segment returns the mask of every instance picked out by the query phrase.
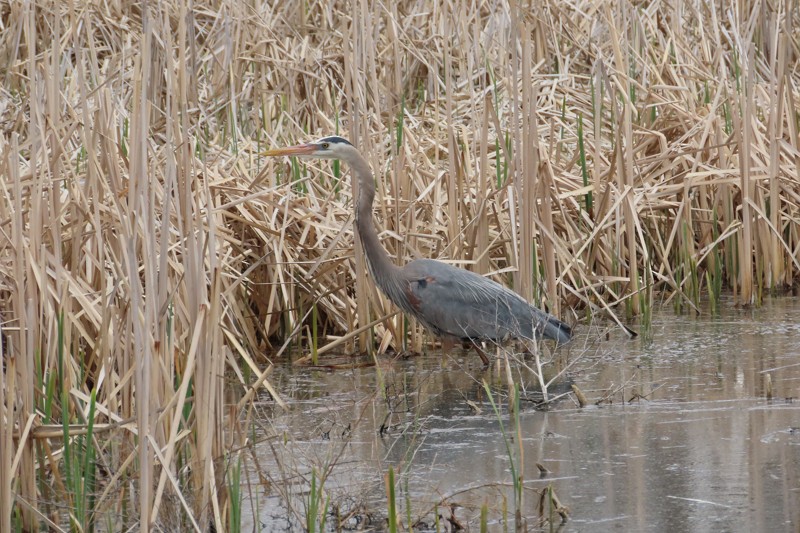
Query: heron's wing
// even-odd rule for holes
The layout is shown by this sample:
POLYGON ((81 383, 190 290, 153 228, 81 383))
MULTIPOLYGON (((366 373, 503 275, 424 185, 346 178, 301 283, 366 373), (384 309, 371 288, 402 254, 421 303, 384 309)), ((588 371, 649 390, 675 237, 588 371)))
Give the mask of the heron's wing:
POLYGON ((570 339, 570 330, 568 326, 554 317, 532 306, 514 292, 491 280, 465 270, 453 267, 438 261, 424 259, 411 262, 403 268, 403 274, 409 284, 409 299, 413 305, 416 317, 425 325, 437 333, 463 338, 497 340, 520 337, 530 339, 543 336, 565 342, 570 339))

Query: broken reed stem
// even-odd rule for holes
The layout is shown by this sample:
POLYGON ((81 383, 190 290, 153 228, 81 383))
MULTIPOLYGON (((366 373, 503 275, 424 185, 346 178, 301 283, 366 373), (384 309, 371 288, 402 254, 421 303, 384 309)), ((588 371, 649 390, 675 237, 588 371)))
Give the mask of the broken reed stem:
MULTIPOLYGON (((351 218, 354 199, 349 173, 326 163, 263 161, 262 149, 342 131, 366 154, 377 182, 376 218, 386 247, 398 265, 420 257, 436 257, 493 277, 570 321, 600 311, 619 323, 621 307, 646 322, 655 289, 685 309, 703 310, 701 285, 733 291, 740 303, 759 303, 762 294, 796 283, 800 270, 800 186, 798 124, 799 83, 792 38, 799 14, 782 3, 742 4, 726 13, 705 6, 677 9, 669 2, 647 9, 590 1, 519 3, 509 12, 470 4, 432 3, 429 16, 418 16, 418 4, 379 5, 363 1, 313 3, 302 9, 284 0, 252 6, 236 0, 218 5, 202 1, 149 5, 110 3, 106 9, 76 9, 73 2, 26 3, 6 14, 0 48, 7 59, 0 104, 0 323, 3 355, 0 430, 0 507, 3 530, 18 501, 23 528, 34 529, 39 515, 53 516, 52 498, 73 501, 62 481, 43 499, 40 477, 64 467, 57 454, 38 465, 34 441, 49 449, 44 428, 67 427, 66 439, 77 439, 96 391, 94 456, 108 461, 114 484, 135 479, 140 489, 126 519, 145 529, 165 526, 175 501, 185 502, 180 525, 223 528, 227 502, 219 458, 229 449, 223 412, 228 376, 261 380, 258 388, 278 397, 264 369, 285 351, 300 350, 308 310, 317 308, 319 354, 388 348, 422 350, 431 338, 406 319, 383 320, 397 312, 371 284, 351 218), (172 483, 180 465, 187 470, 181 484, 172 483)), ((97 500, 114 516, 123 516, 122 505, 105 496, 97 500)))

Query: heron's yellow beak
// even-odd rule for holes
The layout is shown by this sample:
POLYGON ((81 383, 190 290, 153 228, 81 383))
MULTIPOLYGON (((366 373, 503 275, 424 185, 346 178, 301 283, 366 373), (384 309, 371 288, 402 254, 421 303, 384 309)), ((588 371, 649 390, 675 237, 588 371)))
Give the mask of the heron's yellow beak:
POLYGON ((262 153, 265 156, 298 156, 314 154, 318 148, 315 144, 311 143, 303 144, 270 150, 262 153))

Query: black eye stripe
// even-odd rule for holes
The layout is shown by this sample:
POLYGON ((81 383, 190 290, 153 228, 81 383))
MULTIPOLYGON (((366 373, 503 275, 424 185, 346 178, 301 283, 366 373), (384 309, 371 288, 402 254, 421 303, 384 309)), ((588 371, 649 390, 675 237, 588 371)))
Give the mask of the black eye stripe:
POLYGON ((325 143, 334 144, 344 144, 351 145, 351 143, 345 139, 341 137, 337 136, 327 136, 329 137, 324 137, 316 141, 321 144, 325 143))

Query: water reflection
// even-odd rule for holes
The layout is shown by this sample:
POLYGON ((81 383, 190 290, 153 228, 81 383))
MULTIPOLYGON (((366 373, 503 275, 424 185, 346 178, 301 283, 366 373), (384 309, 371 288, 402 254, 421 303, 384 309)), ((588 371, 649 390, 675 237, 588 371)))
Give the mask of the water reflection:
MULTIPOLYGON (((530 526, 538 523, 536 490, 551 484, 571 513, 564 531, 797 531, 800 524, 800 401, 796 401, 800 376, 800 303, 793 299, 775 299, 756 311, 726 310, 721 318, 676 316, 667 310, 656 314, 650 342, 613 337, 590 347, 568 377, 592 399, 608 398, 602 405, 578 409, 571 399, 562 400, 550 412, 535 411, 524 401, 520 416, 526 493, 523 514, 530 526), (765 401, 765 374, 771 375, 775 399, 765 401), (540 479, 536 463, 544 465, 551 473, 540 479)), ((510 464, 503 437, 481 383, 489 380, 507 412, 505 371, 483 371, 472 353, 442 356, 430 355, 405 361, 381 360, 381 367, 329 372, 284 366, 272 381, 292 407, 287 413, 267 411, 259 426, 263 438, 256 448, 257 463, 248 467, 270 481, 265 495, 253 494, 245 505, 254 515, 246 518, 244 529, 262 531, 299 530, 304 522, 311 469, 325 478, 325 489, 344 526, 382 529, 386 515, 385 474, 391 464, 399 471, 398 493, 402 523, 415 522, 420 530, 435 529, 434 515, 440 513, 442 529, 454 503, 456 520, 476 531, 482 504, 489 506, 490 530, 503 530, 505 520, 513 516, 510 464)), ((516 365, 514 378, 533 388, 536 382, 516 365)), ((567 357, 577 357, 583 350, 574 346, 567 357)), ((507 430, 514 430, 507 416, 503 421, 507 430)))

